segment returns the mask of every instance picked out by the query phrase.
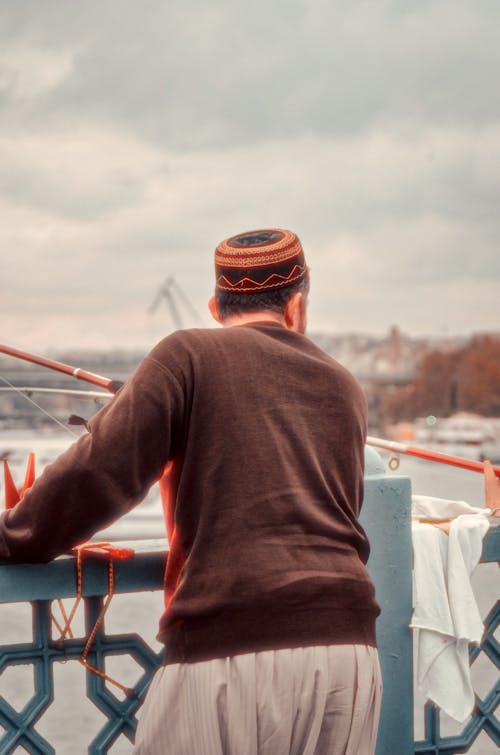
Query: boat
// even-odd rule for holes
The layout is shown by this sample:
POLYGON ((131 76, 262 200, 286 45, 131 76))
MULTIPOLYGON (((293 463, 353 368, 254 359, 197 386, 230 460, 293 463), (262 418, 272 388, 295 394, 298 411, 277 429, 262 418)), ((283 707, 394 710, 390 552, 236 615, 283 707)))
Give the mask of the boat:
POLYGON ((417 445, 424 445, 436 451, 481 461, 488 459, 493 462, 500 462, 500 418, 490 418, 467 412, 459 412, 447 418, 437 418, 432 416, 418 419, 415 423, 414 439, 417 445))

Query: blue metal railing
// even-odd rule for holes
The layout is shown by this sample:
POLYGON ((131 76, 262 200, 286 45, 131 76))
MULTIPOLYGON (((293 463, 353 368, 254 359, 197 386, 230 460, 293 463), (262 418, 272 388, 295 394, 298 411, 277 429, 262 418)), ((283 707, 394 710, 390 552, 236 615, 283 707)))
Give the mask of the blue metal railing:
MULTIPOLYGON (((409 478, 387 476, 377 453, 367 450, 365 493, 362 522, 373 544, 369 567, 382 609, 377 630, 384 685, 384 696, 376 755, 408 755, 415 753, 438 755, 466 752, 480 731, 485 731, 496 744, 499 740, 498 723, 493 716, 500 694, 498 683, 482 701, 478 698, 477 711, 460 737, 446 738, 439 735, 439 711, 427 706, 425 741, 414 743, 413 724, 412 641, 408 625, 411 614, 411 499, 409 478)), ((81 636, 59 640, 52 632, 51 609, 54 599, 76 597, 75 559, 64 557, 45 565, 0 566, 0 603, 32 603, 33 634, 31 642, 0 645, 0 674, 13 665, 31 664, 34 676, 34 692, 21 711, 15 710, 8 700, 0 696, 0 754, 9 755, 20 748, 38 755, 55 753, 54 747, 37 729, 37 725, 54 700, 54 664, 81 657, 87 640, 81 636)), ((101 712, 106 720, 88 747, 89 754, 106 753, 122 735, 132 740, 136 724, 136 713, 144 697, 149 680, 160 662, 160 654, 151 648, 139 634, 107 634, 104 625, 99 628, 87 661, 100 669, 109 656, 132 656, 142 670, 129 695, 118 697, 104 680, 82 667, 87 680, 87 697, 101 712)), ((132 560, 115 563, 115 593, 134 593, 162 589, 166 554, 166 541, 152 541, 147 543, 133 543, 137 554, 132 560)), ((87 635, 95 624, 108 589, 107 562, 89 556, 84 563, 82 590, 87 635)), ((499 647, 494 635, 500 619, 498 605, 490 614, 483 644, 471 652, 471 662, 483 651, 499 667, 499 647)), ((484 542, 483 561, 498 561, 500 552, 500 528, 494 528, 484 542)))
MULTIPOLYGON (((54 700, 54 663, 81 659, 86 643, 86 636, 61 640, 53 636, 52 623, 52 603, 54 599, 69 597, 75 598, 76 593, 75 559, 64 557, 45 565, 0 566, 0 603, 30 602, 32 606, 33 638, 31 642, 0 646, 0 674, 9 666, 30 664, 33 668, 35 682, 33 695, 20 712, 16 710, 0 695, 0 724, 6 731, 0 738, 0 754, 7 755, 14 753, 19 746, 36 755, 48 755, 56 752, 53 746, 36 731, 36 724, 54 700)), ((107 634, 102 625, 98 630, 87 661, 95 667, 104 668, 105 659, 111 656, 131 656, 142 669, 142 674, 125 699, 120 700, 102 678, 81 667, 87 681, 87 697, 99 709, 107 720, 89 746, 88 752, 94 754, 105 753, 122 734, 132 741, 137 723, 135 714, 143 699, 151 677, 161 661, 161 654, 154 652, 138 634, 107 634)), ((116 562, 114 592, 118 594, 162 589, 166 541, 142 544, 133 560, 116 562)), ((85 635, 89 635, 98 619, 108 587, 107 561, 89 556, 84 559, 82 588, 85 618, 85 635)))

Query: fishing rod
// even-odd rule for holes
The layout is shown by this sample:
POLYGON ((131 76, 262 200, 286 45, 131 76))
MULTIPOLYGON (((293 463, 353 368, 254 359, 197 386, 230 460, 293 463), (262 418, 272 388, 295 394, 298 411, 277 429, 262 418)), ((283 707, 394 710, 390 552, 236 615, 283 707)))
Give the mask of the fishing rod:
MULTIPOLYGON (((367 436, 366 443, 371 446, 388 450, 396 454, 405 454, 426 460, 445 464, 472 471, 484 473, 484 466, 483 462, 447 454, 428 449, 394 441, 387 440, 371 436, 367 436)), ((500 467, 492 466, 496 476, 500 479, 500 467)))
POLYGON ((0 387, 0 393, 22 393, 27 395, 36 394, 50 394, 70 396, 87 399, 91 398, 96 399, 111 399, 111 395, 102 391, 58 388, 53 388, 29 386, 18 386, 8 387, 0 387))
POLYGON ((82 369, 74 367, 58 361, 13 348, 9 346, 0 344, 0 352, 13 357, 55 370, 100 387, 105 389, 114 394, 123 386, 122 382, 113 380, 82 369))
MULTIPOLYGON (((426 460, 449 465, 471 471, 483 473, 484 467, 482 462, 468 459, 402 443, 383 439, 372 436, 367 436, 366 443, 371 446, 388 450, 396 454, 405 454, 426 460)), ((30 362, 55 370, 104 388, 114 394, 121 387, 122 383, 60 362, 42 357, 7 346, 0 344, 0 352, 30 362)), ((496 476, 500 479, 500 467, 493 467, 496 476)))

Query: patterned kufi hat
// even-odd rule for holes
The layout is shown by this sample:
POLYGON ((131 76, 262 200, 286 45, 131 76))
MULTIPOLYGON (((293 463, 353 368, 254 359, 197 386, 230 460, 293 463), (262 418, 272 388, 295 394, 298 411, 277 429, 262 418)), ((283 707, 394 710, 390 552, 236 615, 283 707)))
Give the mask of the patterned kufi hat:
POLYGON ((285 287, 295 283, 307 276, 307 269, 301 242, 292 231, 280 229, 264 229, 243 233, 223 241, 215 249, 216 290, 234 293, 252 293, 285 287))

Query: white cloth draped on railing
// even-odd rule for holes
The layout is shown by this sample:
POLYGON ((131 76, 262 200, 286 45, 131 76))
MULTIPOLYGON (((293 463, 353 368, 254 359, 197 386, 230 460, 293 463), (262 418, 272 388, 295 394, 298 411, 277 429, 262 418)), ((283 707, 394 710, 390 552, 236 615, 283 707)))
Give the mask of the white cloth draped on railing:
POLYGON ((410 626, 414 631, 416 650, 416 668, 418 685, 424 694, 455 720, 462 722, 471 714, 474 706, 474 693, 471 682, 469 660, 469 642, 480 643, 484 629, 472 588, 470 578, 481 557, 483 539, 490 525, 489 510, 471 506, 464 502, 414 495, 412 499, 413 578, 413 611, 410 626))

